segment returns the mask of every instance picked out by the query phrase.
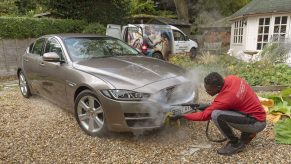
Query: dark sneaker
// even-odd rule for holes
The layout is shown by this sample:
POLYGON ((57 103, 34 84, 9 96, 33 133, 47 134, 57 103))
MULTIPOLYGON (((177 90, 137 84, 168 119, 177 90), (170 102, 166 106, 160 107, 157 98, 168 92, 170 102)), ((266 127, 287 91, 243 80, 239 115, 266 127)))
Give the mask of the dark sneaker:
POLYGON ((243 143, 244 141, 244 144, 248 144, 255 138, 257 133, 250 133, 242 132, 241 134, 241 138, 240 138, 243 143))
POLYGON ((223 147, 217 150, 217 153, 221 155, 231 155, 241 152, 245 147, 245 146, 244 142, 239 141, 238 143, 234 144, 233 144, 229 142, 223 147))

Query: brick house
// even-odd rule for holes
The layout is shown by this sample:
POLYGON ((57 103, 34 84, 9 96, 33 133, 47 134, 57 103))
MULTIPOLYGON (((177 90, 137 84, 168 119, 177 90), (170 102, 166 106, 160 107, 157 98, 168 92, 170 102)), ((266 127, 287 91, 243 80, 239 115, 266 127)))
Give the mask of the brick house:
POLYGON ((229 17, 224 17, 226 18, 223 18, 214 22, 204 25, 200 25, 199 27, 199 31, 201 31, 202 37, 200 42, 204 45, 203 46, 202 50, 206 51, 213 52, 216 54, 225 53, 229 48, 230 42, 231 26, 231 22, 229 21, 229 17))

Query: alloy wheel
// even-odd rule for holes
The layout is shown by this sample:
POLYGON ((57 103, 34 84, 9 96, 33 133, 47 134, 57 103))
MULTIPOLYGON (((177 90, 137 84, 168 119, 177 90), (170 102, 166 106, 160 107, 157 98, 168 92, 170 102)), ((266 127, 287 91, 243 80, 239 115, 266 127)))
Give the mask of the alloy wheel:
POLYGON ((98 100, 94 97, 90 95, 85 95, 87 96, 83 96, 79 101, 77 107, 77 116, 80 122, 80 124, 83 128, 85 130, 89 132, 90 133, 95 133, 101 130, 104 125, 104 112, 98 100))
POLYGON ((31 93, 30 95, 30 90, 29 90, 27 81, 22 71, 21 73, 20 71, 19 76, 19 82, 20 90, 23 96, 27 98, 30 97, 31 93))

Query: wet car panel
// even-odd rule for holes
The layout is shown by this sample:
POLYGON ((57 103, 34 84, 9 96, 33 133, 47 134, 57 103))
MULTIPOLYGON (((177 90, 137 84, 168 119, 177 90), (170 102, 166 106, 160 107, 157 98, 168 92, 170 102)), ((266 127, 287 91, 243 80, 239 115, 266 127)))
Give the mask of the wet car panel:
MULTIPOLYGON (((49 35, 41 37, 43 44, 42 51, 39 55, 34 57, 28 52, 24 54, 19 65, 18 73, 24 72, 25 80, 20 84, 25 85, 35 94, 38 94, 67 109, 74 114, 79 125, 86 134, 93 136, 103 135, 108 131, 128 131, 153 129, 161 127, 162 123, 165 118, 165 112, 170 111, 170 103, 181 103, 190 102, 194 100, 196 96, 194 87, 185 74, 185 70, 179 67, 162 60, 146 57, 120 40, 114 38, 94 35, 78 34, 61 34, 57 35, 49 35), (33 63, 27 64, 25 60, 27 56, 31 56, 33 63)), ((26 97, 30 97, 23 92, 21 93, 26 97)))

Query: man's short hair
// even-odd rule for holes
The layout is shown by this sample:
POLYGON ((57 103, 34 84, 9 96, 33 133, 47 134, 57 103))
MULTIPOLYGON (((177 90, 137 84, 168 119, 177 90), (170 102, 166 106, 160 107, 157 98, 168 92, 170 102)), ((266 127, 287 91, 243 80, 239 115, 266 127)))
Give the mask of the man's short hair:
POLYGON ((224 83, 224 79, 223 78, 219 73, 215 72, 211 72, 211 73, 207 75, 204 79, 204 83, 208 85, 217 86, 218 86, 222 87, 224 83))

